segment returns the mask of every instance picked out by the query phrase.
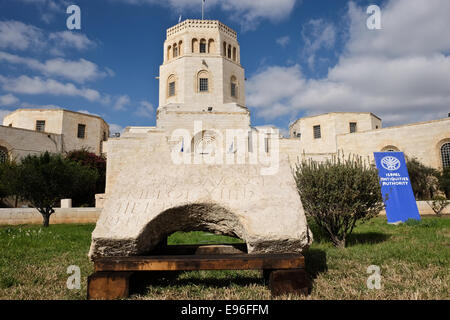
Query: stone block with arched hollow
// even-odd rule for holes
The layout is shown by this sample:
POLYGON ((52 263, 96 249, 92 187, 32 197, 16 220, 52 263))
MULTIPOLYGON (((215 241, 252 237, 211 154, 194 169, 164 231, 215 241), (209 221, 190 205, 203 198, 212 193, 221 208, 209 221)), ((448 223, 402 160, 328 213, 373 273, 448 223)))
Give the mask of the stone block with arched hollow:
POLYGON ((149 136, 139 138, 139 147, 130 152, 130 140, 124 139, 117 140, 109 151, 113 161, 120 161, 120 171, 115 178, 115 182, 108 192, 105 205, 93 234, 90 254, 91 258, 110 256, 136 256, 149 254, 171 234, 177 231, 206 231, 240 238, 246 242, 248 253, 300 253, 312 243, 312 235, 308 229, 306 219, 287 157, 281 157, 278 171, 271 175, 261 175, 263 164, 175 164, 171 156, 171 149, 165 139, 156 139, 149 136))

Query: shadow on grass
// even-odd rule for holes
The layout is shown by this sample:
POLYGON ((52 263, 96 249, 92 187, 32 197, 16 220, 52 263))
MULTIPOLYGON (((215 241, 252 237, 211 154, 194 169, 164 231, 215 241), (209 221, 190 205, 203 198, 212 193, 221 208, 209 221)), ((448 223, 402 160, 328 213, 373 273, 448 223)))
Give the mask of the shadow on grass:
POLYGON ((320 273, 327 272, 328 270, 326 255, 326 252, 322 250, 317 249, 313 249, 309 249, 304 253, 305 261, 305 268, 307 272, 311 277, 313 279, 315 279, 320 273))
POLYGON ((351 246, 359 244, 375 244, 387 241, 388 240, 390 236, 387 234, 376 232, 369 232, 365 233, 360 233, 350 234, 347 239, 346 244, 346 246, 351 246))
POLYGON ((180 279, 180 275, 187 272, 179 271, 174 271, 170 272, 138 272, 134 274, 130 280, 130 291, 134 294, 145 294, 148 290, 148 286, 158 286, 165 287, 174 285, 179 286, 195 285, 196 286, 205 286, 213 288, 221 288, 228 287, 231 285, 245 286, 253 284, 264 284, 264 280, 262 277, 254 276, 231 275, 227 277, 223 278, 222 277, 218 278, 214 275, 204 275, 200 278, 194 273, 185 277, 180 279))

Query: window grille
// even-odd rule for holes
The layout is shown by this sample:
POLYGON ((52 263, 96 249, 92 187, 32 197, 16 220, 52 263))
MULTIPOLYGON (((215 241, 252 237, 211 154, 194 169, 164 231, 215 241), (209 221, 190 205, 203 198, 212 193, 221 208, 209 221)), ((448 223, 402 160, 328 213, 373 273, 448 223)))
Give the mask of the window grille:
POLYGON ((207 92, 209 91, 208 82, 208 78, 200 78, 199 81, 199 91, 202 92, 207 92))
POLYGON ((36 123, 36 131, 43 132, 45 132, 45 121, 43 120, 37 120, 36 123))
POLYGON ((321 129, 320 125, 315 126, 313 127, 314 139, 320 139, 321 137, 321 129))

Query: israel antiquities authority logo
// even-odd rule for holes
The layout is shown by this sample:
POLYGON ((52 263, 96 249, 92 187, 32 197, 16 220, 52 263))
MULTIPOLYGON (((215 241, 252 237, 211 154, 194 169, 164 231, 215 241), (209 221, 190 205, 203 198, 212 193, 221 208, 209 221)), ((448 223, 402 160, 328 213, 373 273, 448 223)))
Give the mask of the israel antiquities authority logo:
POLYGON ((396 157, 392 156, 387 156, 383 158, 382 157, 381 163, 382 167, 387 170, 392 171, 398 170, 400 168, 401 164, 399 160, 396 157))

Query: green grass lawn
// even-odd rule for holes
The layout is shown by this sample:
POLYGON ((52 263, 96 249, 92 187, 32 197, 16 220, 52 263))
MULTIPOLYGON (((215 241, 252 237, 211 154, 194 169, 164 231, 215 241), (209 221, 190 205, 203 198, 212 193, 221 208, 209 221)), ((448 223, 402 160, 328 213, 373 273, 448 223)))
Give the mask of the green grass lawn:
MULTIPOLYGON (((312 293, 307 299, 450 299, 450 218, 425 217, 420 223, 409 223, 397 226, 387 225, 385 217, 378 217, 356 228, 345 249, 336 249, 318 232, 312 223, 311 227, 315 234, 315 240, 309 251, 305 254, 307 267, 314 280, 312 293), (381 269, 381 290, 369 290, 366 285, 368 276, 367 269, 371 265, 378 265, 381 269)), ((0 299, 85 299, 87 276, 92 273, 93 268, 87 257, 90 244, 90 237, 95 225, 52 225, 47 230, 37 226, 0 227, 0 299), (67 290, 66 283, 68 276, 67 267, 71 265, 76 265, 81 268, 82 278, 82 290, 67 290)), ((179 273, 174 279, 159 278, 141 294, 132 296, 132 299, 270 299, 270 293, 258 271, 200 271, 179 273)), ((169 244, 185 244, 235 242, 239 240, 221 236, 216 236, 202 232, 187 233, 176 233, 169 238, 169 244)), ((306 299, 304 297, 286 296, 281 299, 306 299)))

